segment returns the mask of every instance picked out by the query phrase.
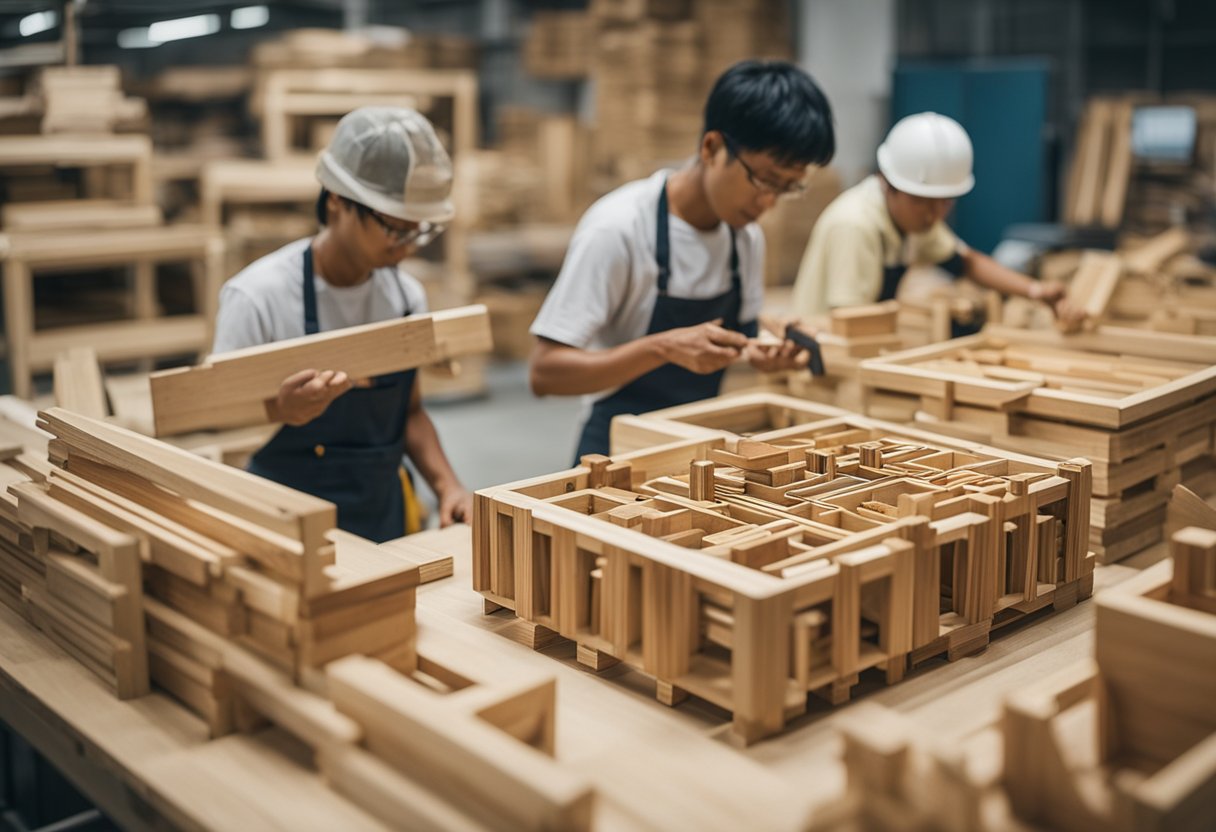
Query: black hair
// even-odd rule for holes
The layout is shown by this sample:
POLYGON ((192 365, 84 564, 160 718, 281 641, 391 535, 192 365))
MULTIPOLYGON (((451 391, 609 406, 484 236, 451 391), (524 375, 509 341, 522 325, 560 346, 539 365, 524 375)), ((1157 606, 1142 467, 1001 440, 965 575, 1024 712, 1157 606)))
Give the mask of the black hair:
MULTIPOLYGON (((326 188, 322 187, 318 196, 315 207, 316 217, 319 225, 323 227, 327 225, 328 216, 327 213, 327 200, 330 193, 326 188)), ((339 195, 339 199, 347 205, 354 208, 358 214, 361 220, 371 213, 371 209, 362 204, 343 196, 339 195)))
POLYGON ((835 139, 830 105, 824 93, 809 75, 791 63, 783 61, 745 60, 730 67, 715 82, 705 105, 703 135, 711 130, 723 133, 733 145, 745 150, 770 154, 781 165, 827 164, 835 154, 835 139))

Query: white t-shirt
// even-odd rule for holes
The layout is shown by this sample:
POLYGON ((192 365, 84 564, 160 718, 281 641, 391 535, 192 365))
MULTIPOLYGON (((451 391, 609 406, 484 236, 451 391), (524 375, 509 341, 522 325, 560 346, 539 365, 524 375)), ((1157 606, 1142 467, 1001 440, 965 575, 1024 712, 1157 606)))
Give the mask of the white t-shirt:
MULTIPOLYGON (((221 290, 212 352, 216 354, 304 335, 303 256, 312 239, 306 238, 291 243, 253 262, 226 283, 221 290)), ((354 287, 334 287, 313 269, 319 329, 326 331, 398 318, 405 314, 407 301, 410 314, 426 313, 427 305, 425 290, 415 278, 396 267, 375 269, 367 281, 354 287)))
MULTIPOLYGON (((657 204, 661 188, 672 171, 662 170, 646 179, 628 183, 601 198, 587 210, 577 226, 559 274, 530 330, 534 335, 582 349, 597 350, 618 346, 646 334, 657 296, 658 267, 655 259, 657 204)), ((730 228, 723 222, 711 231, 700 231, 669 212, 670 275, 667 292, 673 297, 708 299, 730 290, 730 228)), ((763 304, 764 236, 754 222, 735 232, 743 294, 739 322, 755 321, 763 304)), ((593 402, 614 392, 609 390, 583 397, 583 417, 588 415, 593 402)))

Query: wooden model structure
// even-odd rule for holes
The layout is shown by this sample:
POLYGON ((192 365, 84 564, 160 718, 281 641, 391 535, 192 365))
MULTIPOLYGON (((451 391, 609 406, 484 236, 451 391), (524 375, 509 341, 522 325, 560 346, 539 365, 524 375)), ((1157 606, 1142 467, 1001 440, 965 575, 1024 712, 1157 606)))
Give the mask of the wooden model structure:
POLYGON ((1058 464, 941 438, 860 417, 837 414, 743 438, 721 431, 676 425, 690 434, 673 443, 613 457, 589 456, 575 469, 478 492, 475 505, 473 582, 491 611, 504 606, 538 628, 578 642, 578 660, 598 670, 620 660, 656 679, 659 700, 673 705, 690 693, 732 712, 735 736, 746 744, 782 730, 787 720, 805 711, 809 691, 843 703, 862 671, 877 667, 891 684, 902 679, 909 666, 941 653, 953 658, 984 649, 992 629, 1046 607, 1067 608, 1092 593, 1093 557, 1087 551, 1091 465, 1082 459, 1058 464))
POLYGON ((1181 481, 1205 496, 1216 492, 1213 433, 1216 423, 1216 340, 1105 327, 1073 336, 990 327, 978 335, 864 361, 861 377, 868 390, 882 392, 885 416, 898 395, 904 398, 906 414, 931 430, 977 439, 997 446, 1057 458, 1081 456, 1093 461, 1094 499, 1091 546, 1104 562, 1115 561, 1159 541, 1171 486, 1181 481))
POLYGON ((1002 717, 948 748, 918 737, 912 722, 876 705, 860 705, 843 728, 849 789, 844 801, 816 815, 816 832, 859 828, 967 832, 1012 832, 1030 827, 1076 832, 1101 829, 1127 832, 1202 832, 1216 819, 1216 667, 1216 528, 1186 527, 1171 538, 1173 557, 1096 597, 1095 659, 1039 682, 1007 699, 1002 717))

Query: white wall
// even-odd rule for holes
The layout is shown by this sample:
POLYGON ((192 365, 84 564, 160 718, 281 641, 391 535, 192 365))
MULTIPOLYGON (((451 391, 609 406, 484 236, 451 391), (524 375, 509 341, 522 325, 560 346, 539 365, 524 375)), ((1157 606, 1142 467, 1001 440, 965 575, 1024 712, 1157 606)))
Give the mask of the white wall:
POLYGON ((800 65, 812 75, 828 95, 835 115, 837 151, 834 163, 847 186, 858 181, 875 168, 874 154, 888 127, 892 72, 895 62, 896 0, 799 0, 798 19, 798 53, 800 65))

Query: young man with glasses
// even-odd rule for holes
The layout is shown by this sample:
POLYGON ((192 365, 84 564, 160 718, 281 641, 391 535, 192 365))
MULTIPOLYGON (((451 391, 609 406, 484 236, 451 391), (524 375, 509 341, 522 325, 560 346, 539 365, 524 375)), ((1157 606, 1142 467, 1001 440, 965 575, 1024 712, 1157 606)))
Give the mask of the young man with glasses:
MULTIPOLYGON (((340 121, 330 145, 320 156, 316 173, 322 187, 316 205, 319 234, 292 243, 252 263, 225 284, 221 292, 213 353, 218 353, 321 332, 427 312, 426 296, 420 282, 397 267, 400 261, 441 234, 454 212, 450 198, 452 166, 430 123, 416 111, 397 108, 368 107, 353 111, 340 121)), ((339 527, 378 542, 410 532, 406 496, 409 485, 401 464, 407 454, 438 496, 441 526, 471 519, 472 499, 451 468, 430 418, 422 408, 413 370, 370 379, 351 379, 341 372, 319 367, 302 370, 283 380, 277 398, 267 403, 268 414, 284 426, 251 458, 250 471, 336 503, 339 527)))
POLYGON ((877 152, 878 171, 836 198, 819 217, 812 232, 795 284, 794 309, 800 317, 812 319, 826 315, 833 308, 863 305, 894 298, 906 272, 910 266, 937 266, 954 277, 967 276, 989 289, 1042 301, 1067 326, 1079 325, 1084 313, 1068 303, 1062 286, 1048 286, 1008 268, 963 243, 944 222, 958 199, 974 187, 972 143, 963 127, 948 116, 927 112, 905 117, 894 126, 877 152))
POLYGON ((716 82, 706 102, 703 130, 696 156, 679 170, 661 170, 646 179, 628 183, 600 199, 580 220, 558 277, 530 331, 538 338, 531 360, 531 387, 537 395, 584 395, 584 409, 578 456, 609 451, 609 425, 613 416, 676 405, 716 395, 726 367, 743 356, 762 372, 805 366, 809 356, 790 341, 764 347, 753 341, 762 302, 764 238, 755 221, 781 197, 800 195, 814 166, 826 165, 834 153, 834 136, 828 100, 807 74, 786 62, 745 61, 730 68, 716 82))

